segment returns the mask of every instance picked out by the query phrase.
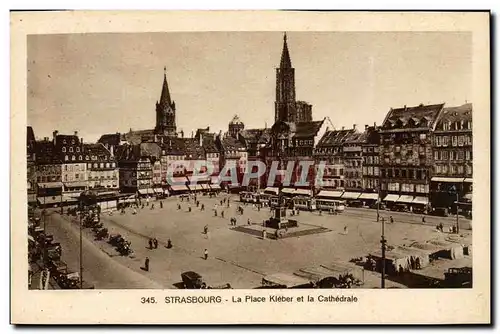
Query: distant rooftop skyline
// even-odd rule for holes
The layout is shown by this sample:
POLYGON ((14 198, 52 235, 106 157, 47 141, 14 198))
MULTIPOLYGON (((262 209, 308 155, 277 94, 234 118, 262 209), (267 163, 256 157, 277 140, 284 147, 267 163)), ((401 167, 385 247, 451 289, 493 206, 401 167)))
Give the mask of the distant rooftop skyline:
MULTIPOLYGON (((36 138, 51 137, 53 129, 62 134, 72 134, 76 130, 85 142, 95 142, 102 134, 155 128, 155 104, 160 98, 165 67, 171 98, 177 105, 177 129, 188 136, 198 128, 210 127, 212 132, 227 131, 228 123, 237 115, 247 128, 271 127, 274 121, 275 69, 280 63, 283 38, 283 32, 205 32, 201 33, 154 33, 98 34, 28 35, 28 125, 33 126, 36 138)), ((291 63, 295 70, 297 100, 303 100, 313 105, 313 120, 329 117, 336 128, 357 126, 362 130, 365 124, 381 124, 389 109, 424 104, 446 103, 445 107, 458 106, 470 100, 472 73, 471 34, 466 32, 286 32, 291 63)))

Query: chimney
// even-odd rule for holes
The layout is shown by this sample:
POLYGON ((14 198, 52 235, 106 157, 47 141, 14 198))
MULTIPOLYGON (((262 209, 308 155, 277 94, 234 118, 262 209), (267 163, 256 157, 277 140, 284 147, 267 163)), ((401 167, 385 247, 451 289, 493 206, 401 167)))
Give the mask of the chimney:
POLYGON ((356 130, 356 124, 353 124, 353 129, 356 130))
POLYGON ((341 130, 345 130, 345 127, 343 126, 342 125, 341 130))
MULTIPOLYGON (((53 131, 53 143, 55 146, 56 142, 56 138, 58 134, 58 130, 54 130, 56 131, 53 131)), ((48 141, 48 136, 47 139, 48 141)))
POLYGON ((374 127, 376 127, 376 122, 372 123, 374 124, 374 127))
POLYGON ((74 136, 78 136, 78 131, 74 131, 74 136))
POLYGON ((181 135, 181 138, 184 138, 184 131, 182 130, 180 131, 181 135))
POLYGON ((83 143, 83 138, 80 138, 80 141, 82 145, 83 143))
POLYGON ((191 138, 194 138, 194 131, 192 131, 191 134, 191 138))
POLYGON ((114 146, 111 145, 109 149, 110 151, 111 156, 114 156, 114 146))
POLYGON ((199 146, 202 147, 203 145, 203 135, 201 131, 199 134, 199 146))
POLYGON ((404 109, 406 112, 407 108, 407 105, 404 105, 404 109))
POLYGON ((158 137, 157 139, 157 135, 155 133, 153 139, 153 140, 156 144, 158 137))
POLYGON ((365 126, 365 130, 367 130, 369 126, 369 125, 366 124, 365 126))

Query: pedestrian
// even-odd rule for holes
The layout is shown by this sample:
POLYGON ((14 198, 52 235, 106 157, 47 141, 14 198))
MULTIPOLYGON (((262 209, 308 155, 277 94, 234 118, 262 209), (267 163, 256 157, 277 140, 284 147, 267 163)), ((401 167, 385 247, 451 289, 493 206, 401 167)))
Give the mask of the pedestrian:
POLYGON ((415 271, 416 267, 415 261, 413 256, 411 257, 410 258, 410 267, 413 271, 414 269, 415 271))
POLYGON ((347 235, 348 233, 348 228, 346 225, 344 228, 344 234, 347 235))
POLYGON ((160 208, 163 209, 163 203, 164 202, 160 201, 160 208))
POLYGON ((221 217, 224 218, 224 211, 221 211, 221 217))
POLYGON ((266 231, 264 228, 263 232, 263 236, 262 236, 264 240, 265 240, 267 236, 266 235, 266 231))
POLYGON ((422 223, 423 223, 427 222, 425 220, 425 216, 422 216, 422 223))
POLYGON ((200 205, 199 201, 196 201, 196 207, 199 207, 199 203, 200 205))
POLYGON ((145 204, 142 204, 142 207, 140 208, 144 209, 145 208, 145 204))
POLYGON ((134 208, 132 214, 135 215, 137 214, 137 210, 138 209, 134 208))
POLYGON ((220 205, 222 206, 223 205, 223 201, 221 199, 220 201, 220 205))
POLYGON ((206 248, 204 251, 204 260, 207 260, 208 258, 208 251, 206 248))
POLYGON ((217 217, 217 211, 218 210, 214 209, 214 216, 217 217))
POLYGON ((390 223, 394 223, 394 220, 392 216, 390 216, 390 223))
POLYGON ((249 225, 251 225, 251 221, 250 218, 248 218, 247 223, 249 225))
POLYGON ((181 210, 181 206, 179 202, 177 205, 177 209, 180 210, 181 210))
POLYGON ((419 257, 417 257, 415 262, 415 266, 417 270, 421 269, 421 265, 419 257))
POLYGON ((154 248, 157 249, 158 247, 158 241, 155 237, 154 239, 154 248))
POLYGON ((146 257, 145 260, 144 269, 145 271, 149 271, 149 267, 150 261, 148 257, 146 257))
POLYGON ((204 204, 202 204, 201 207, 201 211, 204 211, 205 209, 204 204))
POLYGON ((151 210, 154 210, 154 203, 152 203, 151 208, 151 210))
POLYGON ((259 204, 257 207, 258 212, 260 212, 261 207, 259 204))
POLYGON ((167 249, 173 248, 172 247, 172 243, 170 237, 167 242, 167 247, 166 245, 167 249))
POLYGON ((320 217, 322 214, 322 210, 320 208, 319 213, 320 217))
POLYGON ((149 247, 149 249, 153 249, 153 241, 150 237, 148 241, 149 247))
POLYGON ((191 206, 188 207, 188 212, 191 212, 192 210, 191 206))
POLYGON ((204 234, 207 234, 208 232, 208 225, 205 225, 204 228, 204 234))

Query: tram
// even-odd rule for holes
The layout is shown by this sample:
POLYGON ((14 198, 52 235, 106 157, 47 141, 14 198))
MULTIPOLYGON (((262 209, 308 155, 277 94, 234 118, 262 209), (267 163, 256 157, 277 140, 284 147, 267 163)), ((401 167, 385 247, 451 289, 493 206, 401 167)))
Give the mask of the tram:
POLYGON ((325 211, 329 211, 332 209, 336 212, 343 212, 345 209, 345 202, 340 200, 326 199, 317 199, 316 202, 316 208, 325 211))

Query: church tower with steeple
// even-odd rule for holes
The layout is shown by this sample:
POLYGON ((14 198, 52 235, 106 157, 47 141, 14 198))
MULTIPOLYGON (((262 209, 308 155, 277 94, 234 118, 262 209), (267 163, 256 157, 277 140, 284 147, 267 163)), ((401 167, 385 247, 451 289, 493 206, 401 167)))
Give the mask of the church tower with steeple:
POLYGON ((156 120, 155 133, 168 136, 176 136, 176 109, 175 102, 171 100, 170 94, 167 81, 166 74, 166 66, 164 69, 164 78, 160 100, 156 102, 156 120))
POLYGON ((280 66, 276 70, 276 89, 275 112, 275 122, 281 121, 290 122, 295 122, 296 114, 295 80, 295 70, 292 66, 287 43, 287 37, 285 32, 284 37, 283 48, 281 56, 280 66))

